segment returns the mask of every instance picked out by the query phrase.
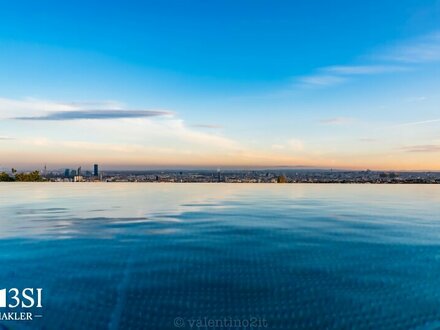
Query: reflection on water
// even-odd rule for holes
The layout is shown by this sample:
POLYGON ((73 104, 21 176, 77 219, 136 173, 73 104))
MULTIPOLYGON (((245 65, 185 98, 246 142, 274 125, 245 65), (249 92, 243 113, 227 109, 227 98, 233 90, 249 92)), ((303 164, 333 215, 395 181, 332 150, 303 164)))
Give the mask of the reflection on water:
POLYGON ((0 184, 0 287, 44 287, 44 318, 26 323, 0 322, 0 327, 31 329, 174 329, 174 319, 234 319, 265 318, 269 329, 319 328, 404 329, 412 328, 435 329, 440 323, 440 187, 429 185, 316 185, 212 184, 0 184))

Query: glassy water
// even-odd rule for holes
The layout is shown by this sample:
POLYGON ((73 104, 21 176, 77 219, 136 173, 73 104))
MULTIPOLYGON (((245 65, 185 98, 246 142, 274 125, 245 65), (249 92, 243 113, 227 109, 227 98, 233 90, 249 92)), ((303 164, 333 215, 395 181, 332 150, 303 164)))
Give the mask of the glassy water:
MULTIPOLYGON (((0 288, 43 288, 43 308, 33 311, 43 316, 28 322, 0 321, 0 329, 321 329, 436 329, 440 327, 440 187, 431 185, 360 185, 170 184, 77 184, 13 183, 0 185, 0 288)), ((0 313, 9 309, 0 307, 0 313)))

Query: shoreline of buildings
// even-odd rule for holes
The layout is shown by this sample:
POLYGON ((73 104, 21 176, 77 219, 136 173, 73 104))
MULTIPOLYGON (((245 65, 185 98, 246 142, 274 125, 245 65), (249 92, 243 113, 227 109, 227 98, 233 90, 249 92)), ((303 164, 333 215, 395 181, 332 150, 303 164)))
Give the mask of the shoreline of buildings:
MULTIPOLYGON (((32 171, 40 174, 39 180, 14 180, 24 173, 16 173, 15 169, 11 170, 10 180, 0 180, 1 181, 34 181, 57 182, 142 182, 195 183, 334 183, 349 184, 353 183, 378 184, 440 184, 440 172, 425 172, 393 171, 389 172, 368 170, 360 171, 347 170, 293 169, 235 170, 165 170, 123 171, 111 170, 103 172, 99 170, 98 164, 94 164, 92 170, 83 170, 80 166, 75 170, 68 169, 47 171, 46 167, 42 172, 32 171)), ((5 171, 1 173, 8 175, 5 171)))

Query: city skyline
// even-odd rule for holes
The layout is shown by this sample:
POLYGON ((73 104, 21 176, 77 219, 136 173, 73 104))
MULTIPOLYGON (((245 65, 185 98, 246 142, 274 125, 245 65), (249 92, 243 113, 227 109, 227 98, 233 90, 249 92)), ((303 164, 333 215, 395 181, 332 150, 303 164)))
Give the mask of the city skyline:
POLYGON ((70 4, 48 2, 2 3, 0 14, 0 168, 42 168, 46 163, 49 170, 97 164, 104 169, 181 168, 248 168, 299 167, 387 170, 440 170, 440 0, 367 2, 357 3, 338 0, 330 3, 319 1, 194 1, 128 2, 123 5, 110 1, 104 6, 98 2, 77 2, 70 4))

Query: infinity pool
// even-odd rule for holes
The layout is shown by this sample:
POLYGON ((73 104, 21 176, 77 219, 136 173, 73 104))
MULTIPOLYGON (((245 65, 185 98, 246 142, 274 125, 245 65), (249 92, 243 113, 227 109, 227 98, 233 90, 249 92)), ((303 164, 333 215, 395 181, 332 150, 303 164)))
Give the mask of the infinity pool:
MULTIPOLYGON (((0 321, 0 329, 314 329, 440 329, 440 187, 433 185, 204 184, 30 183, 2 183, 0 187, 0 288, 43 288, 42 308, 29 308, 37 316, 31 321, 0 321)), ((0 307, 0 313, 13 310, 0 307)))

